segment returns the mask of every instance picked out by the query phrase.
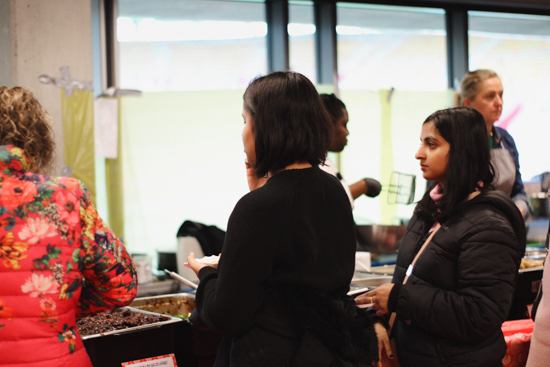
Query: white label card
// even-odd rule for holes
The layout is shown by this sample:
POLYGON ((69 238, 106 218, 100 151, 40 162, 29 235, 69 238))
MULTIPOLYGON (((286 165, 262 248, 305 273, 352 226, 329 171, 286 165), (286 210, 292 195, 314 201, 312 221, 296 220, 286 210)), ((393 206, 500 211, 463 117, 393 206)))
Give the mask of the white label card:
POLYGON ((135 367, 178 367, 175 359, 174 354, 167 355, 149 358, 128 362, 122 363, 122 367, 130 366, 135 367))

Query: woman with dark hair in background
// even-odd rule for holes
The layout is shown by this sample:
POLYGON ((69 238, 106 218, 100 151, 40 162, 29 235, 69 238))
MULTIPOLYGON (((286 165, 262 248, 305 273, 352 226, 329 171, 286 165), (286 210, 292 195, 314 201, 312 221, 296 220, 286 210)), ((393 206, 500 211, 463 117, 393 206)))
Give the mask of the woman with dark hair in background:
MULTIPOLYGON (((501 329, 510 309, 518 268, 525 250, 526 236, 524 221, 518 208, 506 194, 491 188, 493 176, 485 122, 482 115, 473 108, 459 107, 438 111, 427 118, 422 126, 421 145, 416 155, 425 179, 434 182, 416 207, 400 245, 392 283, 383 285, 356 298, 358 304, 373 303, 378 314, 393 313, 395 320, 392 330, 400 363, 404 366, 472 366, 487 367, 500 366, 506 351, 506 346, 501 329)), ((379 335, 386 343, 387 353, 392 353, 387 341, 387 335, 379 335)))
MULTIPOLYGON (((333 94, 321 94, 321 99, 324 105, 331 117, 334 128, 334 133, 332 141, 329 147, 329 152, 341 153, 347 144, 347 136, 349 132, 347 128, 347 124, 349 120, 347 110, 345 104, 333 94)), ((328 158, 320 168, 338 178, 342 184, 348 195, 353 209, 353 201, 364 194, 369 197, 374 197, 378 196, 381 190, 381 185, 379 181, 371 178, 365 178, 348 186, 348 185, 336 167, 328 158)))
POLYGON ((466 73, 460 84, 460 91, 456 93, 456 105, 471 107, 479 111, 483 116, 489 136, 489 142, 491 150, 491 161, 495 170, 495 178, 492 184, 495 188, 508 194, 519 208, 525 219, 529 213, 529 207, 519 167, 519 155, 513 138, 506 130, 493 125, 501 117, 503 102, 503 87, 500 79, 494 71, 481 69, 466 73))
POLYGON ((242 134, 250 192, 239 200, 229 219, 223 250, 217 269, 199 262, 190 254, 188 264, 198 275, 200 282, 196 298, 196 315, 209 326, 226 335, 218 351, 215 366, 369 366, 377 359, 377 342, 372 322, 362 310, 358 310, 352 298, 347 295, 354 270, 355 242, 355 228, 348 199, 338 180, 320 169, 332 138, 332 123, 313 84, 303 75, 292 72, 277 72, 253 80, 244 94, 243 116, 245 124, 242 134))
POLYGON ((48 114, 30 92, 20 87, 0 87, 0 259, 0 365, 4 367, 26 367, 59 366, 92 367, 77 328, 75 318, 128 305, 137 294, 137 279, 133 262, 123 245, 101 219, 91 202, 89 192, 80 180, 64 177, 50 177, 45 175, 50 169, 53 159, 54 144, 48 114))

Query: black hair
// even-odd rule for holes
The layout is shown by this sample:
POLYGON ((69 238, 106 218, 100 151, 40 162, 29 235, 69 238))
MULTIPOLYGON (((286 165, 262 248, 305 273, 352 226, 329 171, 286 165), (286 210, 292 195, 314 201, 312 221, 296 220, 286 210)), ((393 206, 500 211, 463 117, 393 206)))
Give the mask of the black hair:
POLYGON ((331 117, 333 124, 336 124, 339 119, 343 116, 343 112, 346 108, 345 104, 338 98, 333 94, 320 94, 321 99, 324 105, 331 117))
POLYGON ((256 161, 254 166, 256 177, 262 177, 270 171, 276 171, 284 168, 296 162, 308 162, 315 166, 324 163, 328 149, 333 137, 333 126, 328 113, 324 107, 314 85, 304 76, 295 72, 275 72, 264 76, 256 78, 250 83, 243 96, 244 108, 253 116, 253 130, 255 142, 256 161))
POLYGON ((445 177, 445 184, 442 191, 443 196, 436 204, 431 198, 429 193, 438 182, 433 182, 417 206, 417 210, 429 215, 437 221, 442 222, 455 212, 471 193, 476 190, 485 191, 490 189, 494 176, 494 169, 490 161, 490 150, 487 130, 483 116, 476 109, 469 107, 457 107, 437 111, 427 118, 424 123, 432 122, 439 133, 450 145, 448 160, 445 177))

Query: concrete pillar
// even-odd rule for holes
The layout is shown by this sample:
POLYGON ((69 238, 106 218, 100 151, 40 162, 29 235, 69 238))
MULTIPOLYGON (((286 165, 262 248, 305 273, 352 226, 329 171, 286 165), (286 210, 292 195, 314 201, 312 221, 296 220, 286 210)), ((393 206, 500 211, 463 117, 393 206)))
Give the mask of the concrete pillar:
POLYGON ((0 0, 0 86, 7 86, 12 84, 12 55, 11 57, 12 42, 10 28, 10 0, 0 0))
POLYGON ((56 174, 59 174, 64 164, 64 158, 61 101, 61 90, 57 87, 40 83, 38 77, 43 74, 53 77, 60 77, 60 67, 69 66, 72 79, 93 81, 91 6, 90 0, 0 0, 0 85, 21 86, 30 89, 52 117, 56 143, 56 174))

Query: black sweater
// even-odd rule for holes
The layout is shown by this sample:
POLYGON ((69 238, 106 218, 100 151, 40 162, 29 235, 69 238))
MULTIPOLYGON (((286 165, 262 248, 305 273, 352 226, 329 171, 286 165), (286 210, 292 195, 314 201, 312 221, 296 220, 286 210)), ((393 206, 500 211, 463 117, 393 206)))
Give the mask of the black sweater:
POLYGON ((232 346, 219 349, 217 365, 228 365, 230 352, 232 365, 253 365, 276 365, 282 363, 278 358, 288 362, 297 344, 284 344, 289 340, 302 337, 303 331, 296 320, 281 311, 272 300, 273 289, 293 287, 299 289, 317 291, 336 300, 345 298, 354 271, 355 237, 354 223, 348 198, 339 181, 316 167, 305 169, 278 172, 262 187, 247 194, 238 202, 230 217, 221 258, 217 270, 207 267, 199 271, 200 284, 197 291, 196 304, 199 316, 206 324, 232 338, 232 346), (244 340, 248 344, 238 352, 238 342, 244 340), (267 344, 280 344, 271 352, 267 344), (254 353, 265 355, 261 357, 254 356, 255 362, 249 360, 254 353), (258 328, 263 329, 258 336, 258 328))

